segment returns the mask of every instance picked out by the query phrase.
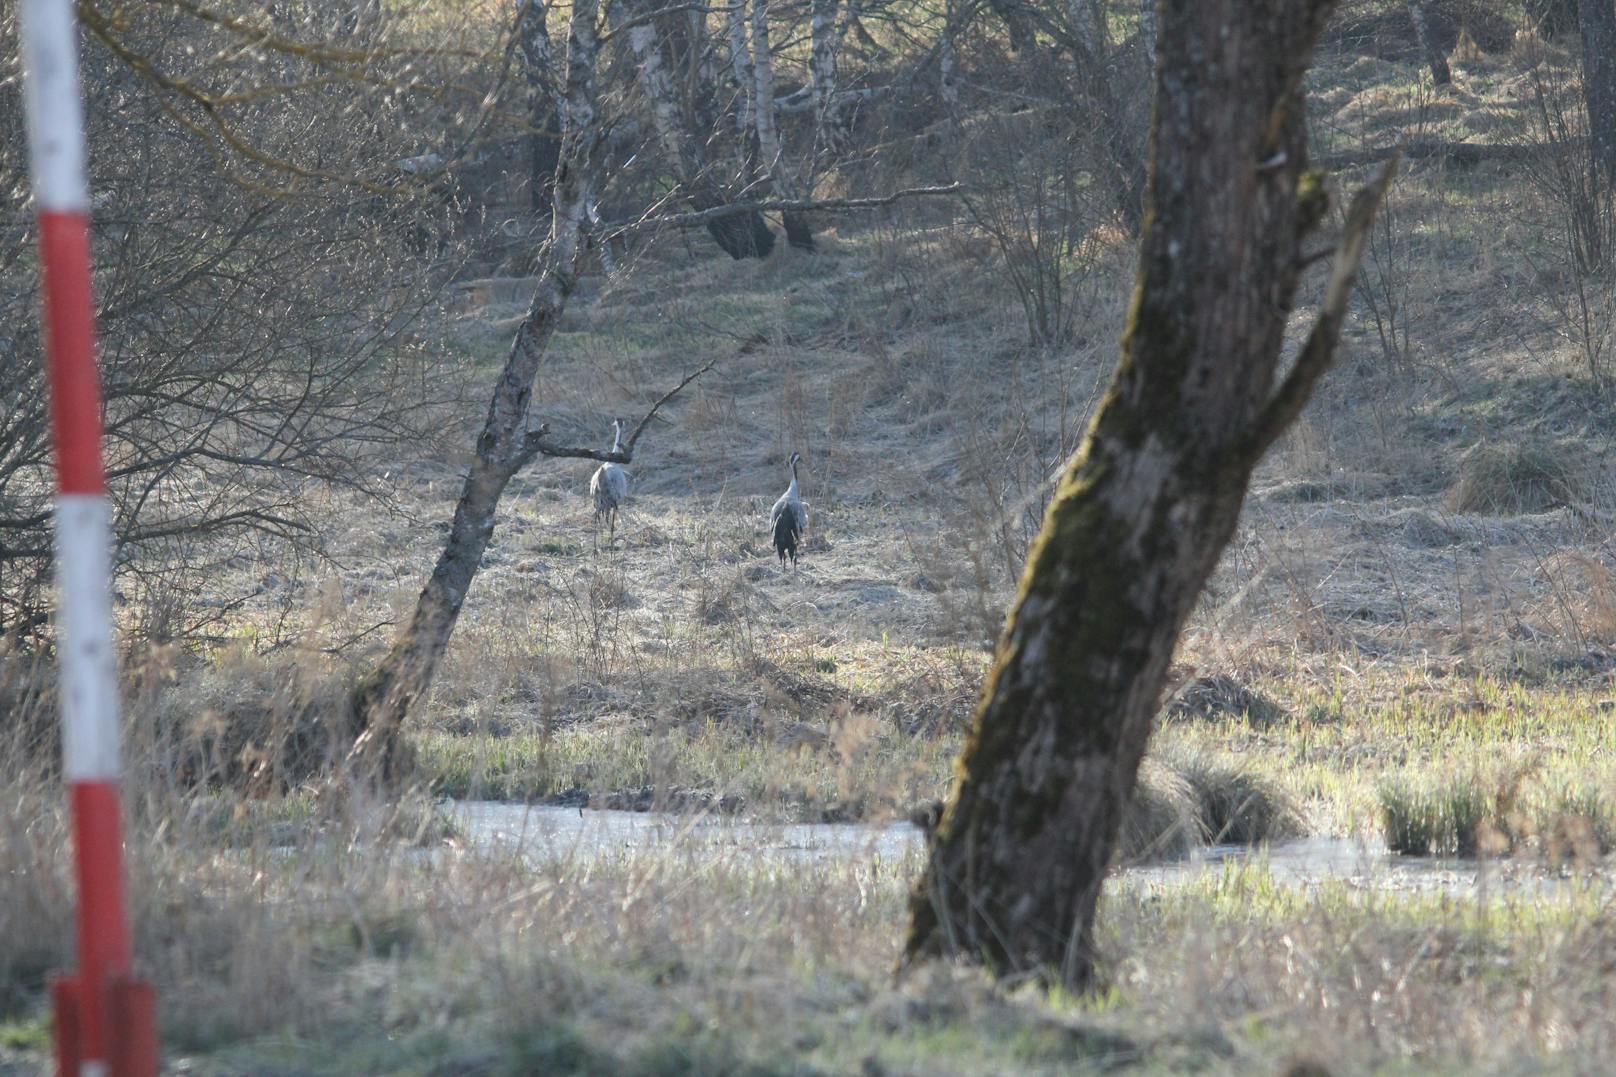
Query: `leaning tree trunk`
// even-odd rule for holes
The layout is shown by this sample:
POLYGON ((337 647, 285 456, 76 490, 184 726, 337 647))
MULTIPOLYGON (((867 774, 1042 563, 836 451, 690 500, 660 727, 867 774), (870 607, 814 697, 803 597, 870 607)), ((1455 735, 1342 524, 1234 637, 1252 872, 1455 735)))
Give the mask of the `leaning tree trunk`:
MULTIPOLYGON (((752 17, 752 36, 756 121, 760 152, 777 197, 790 200, 801 199, 802 195, 785 160, 776 123, 774 100, 775 86, 773 60, 768 24, 769 0, 753 0, 752 17)), ((812 230, 805 215, 795 211, 783 211, 780 217, 790 246, 809 251, 816 249, 812 230)))
POLYGON ((1405 0, 1414 28, 1416 39, 1431 71, 1435 86, 1447 85, 1451 83, 1451 72, 1447 59, 1437 45, 1429 27, 1426 9, 1426 0, 1405 0))
POLYGON ((1354 201, 1318 322, 1288 376, 1278 382, 1286 324, 1306 254, 1302 241, 1326 215, 1322 177, 1308 169, 1301 78, 1334 0, 1167 0, 1160 9, 1158 78, 1147 214, 1139 274, 1118 370, 1081 450, 1067 467, 1028 562, 946 804, 930 840, 928 865, 912 896, 905 962, 948 953, 981 961, 1002 975, 1032 974, 1080 988, 1092 983, 1094 914, 1179 632, 1236 525, 1251 469, 1300 409, 1332 356, 1370 219, 1391 170, 1354 201))
POLYGON ((532 305, 518 330, 494 391, 445 546, 412 617, 381 664, 357 685, 353 697, 354 762, 385 781, 396 778, 408 768, 398 734, 411 707, 427 690, 493 532, 495 512, 507 483, 537 452, 527 429, 533 383, 549 340, 576 285, 586 215, 594 191, 600 184, 603 132, 597 113, 595 85, 597 0, 574 0, 570 22, 561 149, 554 190, 552 231, 532 305))
MULTIPOLYGON (((637 64, 639 83, 650 104, 654 126, 659 139, 694 210, 700 211, 717 208, 729 202, 710 169, 705 147, 686 126, 674 80, 666 62, 657 29, 655 13, 661 8, 648 0, 625 0, 621 7, 628 26, 627 39, 637 64)), ((734 259, 766 257, 773 249, 775 237, 760 213, 755 211, 713 218, 706 223, 710 234, 719 246, 734 259)))
POLYGON ((1611 0, 1580 0, 1577 10, 1583 48, 1582 79, 1589 124, 1590 141, 1593 158, 1608 184, 1616 184, 1616 4, 1611 0))

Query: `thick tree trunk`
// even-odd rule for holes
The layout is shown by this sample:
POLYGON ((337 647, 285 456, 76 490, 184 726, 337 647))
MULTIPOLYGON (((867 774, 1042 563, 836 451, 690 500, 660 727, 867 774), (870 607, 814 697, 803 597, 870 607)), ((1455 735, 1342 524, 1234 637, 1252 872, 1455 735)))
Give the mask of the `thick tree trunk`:
POLYGON ((493 532, 495 511, 508 481, 535 454, 527 430, 533 383, 549 340, 576 284, 585 221, 591 199, 600 182, 602 129, 598 122, 595 85, 597 0, 574 0, 569 35, 561 151, 554 192, 552 231, 532 305, 517 333, 492 395, 485 424, 453 518, 450 535, 412 617, 381 664, 356 687, 353 697, 354 761, 363 769, 387 781, 399 777, 408 767, 398 734, 412 705, 427 691, 493 532))
POLYGON ((1582 78, 1593 158, 1608 183, 1616 183, 1616 4, 1611 0, 1580 0, 1577 10, 1583 48, 1582 78))
POLYGON ((1304 259, 1302 239, 1325 217, 1321 177, 1307 170, 1301 78, 1334 0, 1166 0, 1160 10, 1157 100, 1147 218, 1137 287, 1117 373, 1086 440, 1063 477, 1027 566, 958 768, 956 785, 931 839, 929 864, 913 895, 905 961, 949 953, 982 961, 1002 975, 1034 974, 1081 988, 1093 982, 1093 918, 1178 634, 1234 529, 1253 465, 1303 405, 1333 352, 1369 220, 1390 172, 1354 203, 1318 324, 1291 372, 1276 389, 1284 333, 1304 259))
MULTIPOLYGON (((775 119, 773 58, 768 23, 768 0, 753 0, 752 17, 752 38, 757 130, 760 151, 776 195, 783 199, 799 199, 803 197, 784 157, 775 119)), ((809 251, 815 250, 815 245, 811 228, 805 215, 795 211, 783 211, 781 217, 790 246, 809 251)))
POLYGON ((1405 0, 1414 29, 1417 41, 1431 71, 1435 86, 1447 85, 1451 83, 1451 71, 1447 60, 1436 43, 1430 31, 1427 17, 1425 0, 1405 0))
MULTIPOLYGON (((639 83, 651 106, 655 131, 694 209, 699 211, 726 205, 729 201, 710 170, 704 145, 685 125, 678 93, 664 56, 655 21, 648 16, 659 8, 647 0, 627 0, 621 5, 624 18, 641 20, 629 26, 626 36, 637 63, 639 83)), ((765 257, 772 251, 775 237, 760 212, 714 218, 707 226, 710 234, 722 249, 733 258, 765 257)))

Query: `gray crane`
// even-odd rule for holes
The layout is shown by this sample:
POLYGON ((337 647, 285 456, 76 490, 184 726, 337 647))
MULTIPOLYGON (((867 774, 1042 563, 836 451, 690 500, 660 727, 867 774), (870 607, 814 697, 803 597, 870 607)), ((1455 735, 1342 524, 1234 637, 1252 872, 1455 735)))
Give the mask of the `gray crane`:
MULTIPOLYGON (((598 533, 602 517, 606 518, 609 530, 609 546, 615 542, 615 524, 620 506, 626 498, 628 489, 628 474, 618 463, 607 462, 601 465, 592 476, 589 487, 594 509, 594 546, 598 550, 598 533)), ((622 419, 613 419, 614 440, 611 451, 615 453, 620 452, 623 423, 622 419)))
POLYGON ((793 452, 789 460, 792 476, 788 489, 774 504, 770 513, 770 524, 773 542, 783 569, 789 556, 792 566, 796 566, 798 546, 806 532, 807 524, 807 512, 799 492, 798 465, 801 459, 800 453, 793 452))

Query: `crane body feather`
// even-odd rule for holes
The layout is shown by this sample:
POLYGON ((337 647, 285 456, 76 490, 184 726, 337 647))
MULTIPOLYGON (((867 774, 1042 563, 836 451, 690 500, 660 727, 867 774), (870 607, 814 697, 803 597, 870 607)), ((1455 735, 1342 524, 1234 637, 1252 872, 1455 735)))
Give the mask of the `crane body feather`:
POLYGON ((783 567, 788 557, 794 566, 797 559, 797 549, 807 529, 807 510, 801 498, 797 470, 801 454, 793 453, 790 462, 792 473, 791 481, 786 491, 773 505, 770 512, 770 529, 775 549, 783 567))
MULTIPOLYGON (((598 529, 604 516, 609 528, 609 542, 615 541, 615 525, 618 512, 627 495, 628 489, 628 474, 622 466, 614 462, 607 462, 597 468, 590 479, 589 490, 593 505, 596 542, 598 549, 598 529)), ((622 420, 614 420, 614 439, 612 449, 614 453, 621 451, 622 420)))

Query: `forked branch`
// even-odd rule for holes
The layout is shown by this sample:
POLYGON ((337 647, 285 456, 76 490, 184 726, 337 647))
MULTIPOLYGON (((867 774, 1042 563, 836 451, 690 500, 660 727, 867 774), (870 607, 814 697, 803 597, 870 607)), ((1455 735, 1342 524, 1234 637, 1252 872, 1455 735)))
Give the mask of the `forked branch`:
POLYGON ((549 424, 543 424, 526 434, 519 458, 518 467, 524 466, 536 455, 560 458, 578 458, 623 464, 632 463, 634 449, 638 439, 661 408, 698 378, 710 370, 719 360, 715 357, 690 373, 655 402, 635 427, 624 448, 616 452, 591 448, 558 445, 548 440, 549 424))
POLYGON ((1393 155, 1352 199, 1335 256, 1319 315, 1292 368, 1254 422, 1243 457, 1250 460, 1260 458, 1303 409, 1317 383, 1332 363, 1352 292, 1353 284, 1374 219, 1383 202, 1401 157, 1393 155))

